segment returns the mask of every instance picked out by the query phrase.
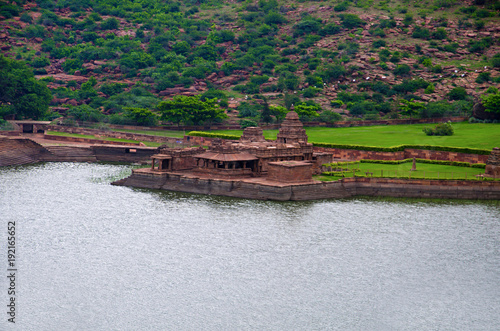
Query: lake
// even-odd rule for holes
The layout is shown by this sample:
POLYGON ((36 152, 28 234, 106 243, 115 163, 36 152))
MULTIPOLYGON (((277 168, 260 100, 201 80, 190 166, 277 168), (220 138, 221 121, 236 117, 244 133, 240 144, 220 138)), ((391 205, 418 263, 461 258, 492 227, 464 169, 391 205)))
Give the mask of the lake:
POLYGON ((300 202, 258 201, 111 186, 110 182, 130 175, 131 165, 72 163, 45 163, 27 166, 0 168, 0 219, 3 224, 0 258, 2 269, 0 303, 4 308, 0 322, 0 330, 431 330, 500 330, 500 204, 496 202, 355 199, 300 202), (15 222, 15 296, 9 294, 8 226, 15 222), (15 299, 15 325, 7 321, 10 297, 15 299))

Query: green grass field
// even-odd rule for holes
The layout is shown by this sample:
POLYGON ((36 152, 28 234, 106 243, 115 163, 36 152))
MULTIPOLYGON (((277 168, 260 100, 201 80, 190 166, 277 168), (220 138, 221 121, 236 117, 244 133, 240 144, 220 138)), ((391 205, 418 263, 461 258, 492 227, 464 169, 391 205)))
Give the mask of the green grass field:
POLYGON ((333 180, 337 180, 344 177, 353 177, 354 172, 358 176, 378 177, 389 178, 398 178, 435 179, 459 179, 474 180, 472 179, 483 180, 474 176, 484 174, 484 169, 478 168, 464 167, 423 163, 416 163, 416 171, 410 171, 412 167, 412 162, 406 162, 408 163, 396 164, 362 163, 340 166, 344 170, 343 175, 327 176, 317 176, 316 179, 326 181, 333 180))
MULTIPOLYGON (((306 127, 306 131, 309 137, 309 142, 318 142, 369 146, 388 147, 396 146, 405 144, 420 145, 426 145, 491 149, 494 147, 500 147, 500 124, 471 124, 467 122, 453 123, 454 132, 454 136, 426 136, 422 130, 425 127, 434 127, 434 124, 393 125, 387 126, 372 126, 340 128, 306 127)), ((278 130, 265 130, 263 135, 267 138, 276 139, 278 130)), ((221 130, 212 132, 237 135, 241 135, 243 130, 221 130)))

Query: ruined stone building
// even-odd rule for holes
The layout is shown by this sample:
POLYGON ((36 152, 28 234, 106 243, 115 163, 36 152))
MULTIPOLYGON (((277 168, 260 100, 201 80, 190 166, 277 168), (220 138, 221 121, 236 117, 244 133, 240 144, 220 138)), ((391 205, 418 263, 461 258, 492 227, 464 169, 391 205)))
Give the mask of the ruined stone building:
POLYGON ((238 142, 214 141, 209 151, 202 148, 172 149, 161 149, 159 154, 153 156, 152 171, 163 172, 173 172, 186 171, 193 173, 216 178, 257 177, 267 177, 272 181, 296 182, 312 181, 312 173, 321 173, 321 164, 332 162, 332 154, 326 153, 314 153, 312 144, 308 142, 308 137, 296 112, 291 111, 287 115, 279 130, 276 141, 269 141, 264 138, 262 128, 256 127, 246 128, 238 142))

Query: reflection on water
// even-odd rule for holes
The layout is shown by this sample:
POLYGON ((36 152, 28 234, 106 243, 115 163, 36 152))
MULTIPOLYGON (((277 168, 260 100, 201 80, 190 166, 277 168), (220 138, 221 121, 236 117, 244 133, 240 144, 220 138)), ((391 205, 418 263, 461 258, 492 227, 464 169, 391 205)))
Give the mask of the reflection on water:
MULTIPOLYGON (((269 202, 116 187, 108 183, 129 174, 130 166, 119 165, 61 163, 49 163, 40 165, 0 169, 0 216, 5 230, 9 221, 16 220, 19 270, 17 330, 309 330, 322 329, 345 330, 418 330, 439 329, 500 330, 500 263, 499 259, 500 211, 499 203, 395 201, 369 199, 327 200, 308 202, 269 202)), ((7 280, 2 276, 0 303, 7 305, 7 280)), ((13 329, 4 318, 0 322, 0 329, 13 329)), ((6 251, 2 250, 0 259, 6 262, 6 251)), ((5 248, 6 230, 2 238, 5 248)))

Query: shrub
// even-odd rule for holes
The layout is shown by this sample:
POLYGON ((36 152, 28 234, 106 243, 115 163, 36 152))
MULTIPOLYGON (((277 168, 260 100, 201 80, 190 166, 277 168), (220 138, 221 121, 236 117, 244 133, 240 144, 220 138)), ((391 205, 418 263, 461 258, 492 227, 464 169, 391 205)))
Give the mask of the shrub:
POLYGON ((385 47, 386 45, 386 41, 382 39, 377 39, 379 40, 375 40, 372 45, 373 45, 374 49, 375 48, 385 47))
POLYGON ((119 26, 119 20, 115 18, 112 17, 107 19, 101 23, 100 28, 103 30, 110 30, 117 29, 119 26))
POLYGON ((282 15, 276 12, 270 12, 265 16, 264 21, 267 24, 279 24, 286 23, 287 21, 287 19, 282 15))
POLYGON ((500 53, 498 53, 494 55, 490 60, 491 65, 494 67, 499 68, 500 66, 500 53))
POLYGON ((313 87, 309 87, 305 89, 303 93, 303 97, 307 98, 311 98, 315 97, 320 90, 319 88, 313 87))
POLYGON ((487 82, 491 80, 491 73, 489 72, 483 72, 479 74, 475 81, 476 83, 481 84, 487 82))
POLYGON ((393 71, 394 75, 399 76, 406 76, 410 75, 411 69, 408 65, 404 64, 400 65, 398 65, 393 71))
POLYGON ((98 122, 103 118, 103 114, 100 111, 93 108, 87 105, 82 105, 78 106, 72 107, 68 110, 67 114, 77 120, 91 122, 98 122))
POLYGON ((445 29, 441 27, 432 33, 432 37, 433 39, 442 40, 446 38, 447 37, 447 33, 445 29))
POLYGON ((335 112, 329 110, 325 110, 319 115, 319 119, 323 122, 329 123, 333 123, 337 121, 341 121, 342 120, 342 116, 339 114, 335 112))
POLYGON ((353 28, 362 26, 366 24, 366 22, 354 14, 343 14, 341 15, 340 16, 342 21, 342 25, 346 28, 351 29, 353 28))
POLYGON ((299 22, 295 25, 293 26, 294 32, 294 36, 299 36, 305 34, 315 33, 319 31, 322 23, 321 20, 310 18, 305 19, 299 22))
POLYGON ((341 27, 333 23, 330 23, 328 24, 318 32, 319 35, 324 36, 333 35, 338 33, 341 31, 341 27))
POLYGON ((255 121, 251 119, 243 119, 239 121, 239 123, 242 129, 249 127, 257 127, 258 125, 259 124, 255 121))
POLYGON ((339 12, 346 11, 348 9, 349 3, 346 1, 343 2, 335 6, 334 7, 334 11, 339 12))
POLYGON ((464 87, 456 87, 452 89, 447 95, 450 101, 451 100, 465 100, 467 97, 467 93, 464 87))
POLYGON ((428 39, 430 36, 430 31, 426 28, 425 28, 418 26, 417 25, 413 31, 412 36, 414 38, 424 39, 428 39))
POLYGON ((431 136, 450 136, 454 134, 454 131, 452 126, 450 122, 446 123, 442 123, 438 124, 435 128, 424 128, 423 131, 426 135, 431 136))
POLYGON ((33 66, 35 68, 40 68, 45 67, 49 65, 50 65, 50 60, 45 57, 35 57, 31 62, 31 66, 33 66))

